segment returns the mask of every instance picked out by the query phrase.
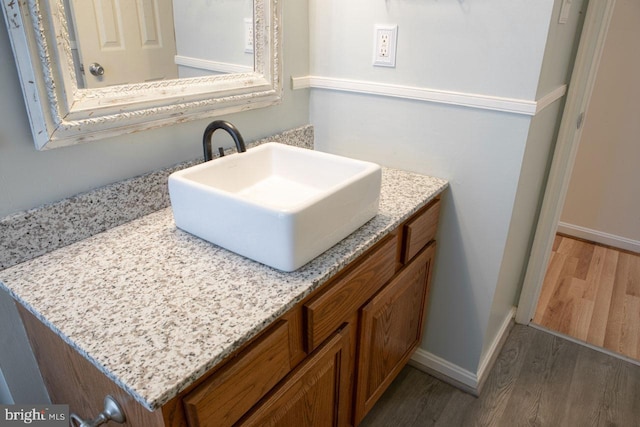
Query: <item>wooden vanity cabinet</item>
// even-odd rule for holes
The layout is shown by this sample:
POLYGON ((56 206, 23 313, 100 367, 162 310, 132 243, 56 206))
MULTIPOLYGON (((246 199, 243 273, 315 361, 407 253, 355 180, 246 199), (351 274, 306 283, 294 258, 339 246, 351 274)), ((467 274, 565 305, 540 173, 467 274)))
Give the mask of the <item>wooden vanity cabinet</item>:
POLYGON ((301 306, 296 306, 273 323, 256 337, 203 376, 181 393, 162 407, 166 427, 186 427, 207 426, 224 427, 237 425, 242 417, 276 387, 291 381, 290 374, 293 369, 300 366, 302 361, 308 362, 307 354, 304 350, 301 306))
POLYGON ((420 343, 424 328, 424 318, 436 247, 435 237, 441 202, 437 199, 408 219, 402 227, 401 252, 400 256, 402 268, 395 277, 360 310, 360 324, 358 342, 358 357, 355 368, 357 377, 354 408, 354 424, 359 424, 407 362, 420 343))
POLYGON ((393 277, 397 268, 396 261, 397 257, 398 235, 395 231, 380 242, 353 265, 335 279, 319 293, 304 304, 304 311, 306 327, 306 345, 307 351, 313 350, 342 324, 350 319, 360 308, 367 301, 393 277))
POLYGON ((440 202, 436 199, 414 215, 263 331, 156 411, 150 413, 25 309, 20 310, 31 343, 53 403, 70 404, 70 410, 85 418, 95 417, 102 409, 102 398, 110 393, 121 403, 128 418, 125 426, 215 427, 224 426, 349 426, 358 424, 407 362, 420 342, 435 249, 435 240, 440 202))
POLYGON ((349 325, 345 325, 317 349, 278 386, 243 419, 236 425, 246 427, 261 427, 265 426, 284 427, 320 427, 343 426, 348 425, 350 400, 349 379, 350 346, 349 325))
POLYGON ((426 248, 383 289, 368 302, 360 311, 360 323, 358 357, 356 365, 357 379, 355 401, 355 425, 359 423, 376 402, 407 362, 419 344, 423 333, 423 319, 435 248, 435 241, 426 248))
POLYGON ((201 385, 184 396, 182 400, 186 417, 189 425, 204 425, 227 426, 233 425, 239 419, 260 399, 265 395, 288 374, 294 365, 291 363, 290 348, 288 340, 288 325, 286 320, 280 319, 268 332, 263 334, 249 347, 243 352, 225 364, 225 366, 205 380, 201 385))

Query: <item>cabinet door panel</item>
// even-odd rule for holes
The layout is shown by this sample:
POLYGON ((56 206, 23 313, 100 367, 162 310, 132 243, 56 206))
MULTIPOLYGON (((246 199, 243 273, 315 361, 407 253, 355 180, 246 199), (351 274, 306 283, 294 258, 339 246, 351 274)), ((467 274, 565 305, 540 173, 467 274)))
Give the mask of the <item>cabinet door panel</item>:
POLYGON ((360 346, 358 353, 358 364, 356 402, 356 424, 358 424, 405 365, 420 342, 423 330, 423 319, 433 256, 435 252, 435 242, 425 249, 407 266, 361 310, 360 346))
POLYGON ((297 368, 242 420, 237 424, 241 426, 324 427, 347 426, 348 407, 350 399, 348 391, 349 328, 346 324, 343 328, 322 345, 297 368))

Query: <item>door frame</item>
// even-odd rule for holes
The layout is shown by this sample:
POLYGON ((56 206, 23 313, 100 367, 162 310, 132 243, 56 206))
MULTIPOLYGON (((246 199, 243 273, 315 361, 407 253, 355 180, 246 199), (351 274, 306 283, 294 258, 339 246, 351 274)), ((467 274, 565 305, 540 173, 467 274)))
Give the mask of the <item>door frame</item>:
POLYGON ((559 131, 531 249, 515 319, 517 323, 528 325, 534 317, 557 228, 559 222, 576 156, 586 114, 593 90, 607 34, 616 0, 590 0, 568 89, 566 102, 562 116, 559 131))

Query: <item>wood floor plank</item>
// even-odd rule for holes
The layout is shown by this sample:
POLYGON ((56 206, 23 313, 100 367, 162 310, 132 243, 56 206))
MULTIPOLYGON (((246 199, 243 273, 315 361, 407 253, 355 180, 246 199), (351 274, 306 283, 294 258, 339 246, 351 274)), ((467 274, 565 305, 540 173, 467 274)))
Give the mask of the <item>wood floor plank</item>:
POLYGON ((578 241, 574 239, 563 237, 560 242, 558 246, 557 252, 562 253, 568 256, 573 256, 574 251, 577 245, 578 245, 578 241))
POLYGON ((576 298, 574 305, 575 309, 571 321, 569 331, 570 331, 569 335, 583 341, 587 341, 591 321, 594 307, 594 301, 583 298, 576 298))
POLYGON ((615 362, 614 358, 584 347, 578 347, 577 352, 577 358, 568 392, 564 397, 565 401, 565 410, 557 425, 562 426, 597 426, 601 424, 599 419, 602 408, 603 391, 607 383, 610 372, 615 362))
POLYGON ((584 280, 586 280, 592 260, 595 248, 595 245, 591 244, 587 242, 580 242, 577 246, 574 251, 574 255, 578 260, 578 264, 576 268, 575 277, 584 280))
POLYGON ((492 371, 483 388, 483 398, 477 400, 467 413, 461 425, 466 426, 476 426, 499 425, 501 419, 507 408, 508 403, 525 360, 525 356, 532 345, 528 329, 514 328, 511 333, 493 367, 492 371))
POLYGON ((372 427, 385 427, 391 425, 432 425, 435 419, 439 418, 440 414, 452 397, 450 392, 452 387, 430 376, 425 375, 416 369, 404 369, 364 419, 361 425, 372 427), (405 388, 398 386, 403 383, 413 384, 411 388, 405 388), (389 401, 395 402, 394 406, 386 405, 389 401))
POLYGON ((583 298, 595 301, 600 283, 604 266, 604 263, 608 250, 601 246, 595 246, 593 254, 586 277, 587 287, 583 296, 583 298))
POLYGON ((539 300, 534 318, 534 321, 538 323, 542 322, 544 314, 556 290, 556 286, 558 282, 567 258, 565 254, 554 252, 551 256, 548 268, 545 277, 539 300))
POLYGON ((557 396, 566 396, 571 382, 577 355, 574 347, 567 341, 551 334, 533 334, 522 369, 508 403, 508 406, 500 421, 502 425, 552 426, 564 415, 564 401, 557 396))
POLYGON ((640 297, 640 256, 628 253, 621 253, 620 257, 625 257, 628 264, 628 268, 626 282, 626 293, 636 297, 640 297))
POLYGON ((439 381, 407 365, 369 414, 384 414, 383 419, 367 415, 360 427, 380 426, 389 427, 427 426, 450 427, 487 426, 506 427, 529 426, 552 427, 614 426, 625 427, 640 426, 640 367, 530 327, 515 325, 496 361, 495 368, 490 372, 481 396, 476 398, 439 381))
POLYGON ((557 251, 552 254, 552 260, 549 264, 539 301, 533 321, 546 328, 636 359, 640 359, 640 310, 636 300, 627 298, 640 298, 640 255, 582 240, 577 240, 564 235, 554 241, 554 247, 557 251), (580 291, 580 286, 584 287, 582 295, 577 295, 580 291))
POLYGON ((604 426, 640 426, 640 418, 634 409, 638 407, 637 399, 640 394, 640 377, 638 374, 638 367, 622 360, 613 361, 613 369, 610 371, 603 395, 602 410, 599 415, 600 424, 604 426))
POLYGON ((624 316, 621 330, 620 343, 620 353, 627 355, 630 357, 638 359, 638 351, 640 324, 640 297, 636 297, 631 295, 626 295, 624 299, 624 316))
POLYGON ((625 285, 629 270, 628 259, 623 253, 619 254, 615 275, 613 291, 611 301, 611 306, 607 320, 604 343, 604 347, 616 352, 621 352, 621 339, 624 320, 624 304, 626 292, 625 285))
POLYGON ((542 320, 542 324, 554 330, 561 330, 567 316, 570 316, 572 308, 571 304, 568 303, 570 295, 571 284, 571 280, 575 271, 578 262, 576 258, 570 257, 565 261, 553 294, 545 310, 542 320))
POLYGON ((597 292, 594 301, 594 305, 587 338, 587 342, 597 346, 604 346, 604 342, 607 324, 615 280, 615 272, 617 267, 618 257, 618 252, 614 250, 606 249, 599 276, 592 278, 598 282, 597 292))
MULTIPOLYGON (((470 394, 455 390, 458 392, 451 393, 451 398, 443 410, 439 418, 435 420, 433 427, 465 426, 464 421, 466 417, 467 410, 477 403, 478 399, 470 394)), ((421 425, 417 423, 416 426, 421 425)))
MULTIPOLYGON (((413 425, 428 426, 435 426, 439 425, 450 426, 456 424, 451 424, 459 417, 448 412, 445 416, 445 411, 451 404, 455 405, 459 408, 461 401, 473 402, 474 398, 466 393, 459 391, 460 393, 446 394, 450 386, 442 383, 440 385, 433 387, 431 395, 425 397, 429 404, 424 405, 416 417, 413 425)), ((390 419, 386 426, 393 425, 393 419, 390 419)), ((455 412, 460 412, 459 409, 455 412)))
POLYGON ((561 310, 557 314, 558 320, 556 323, 556 327, 558 331, 566 334, 578 334, 578 323, 580 316, 580 301, 584 293, 585 281, 574 277, 566 278, 568 285, 567 291, 563 298, 563 305, 561 310))

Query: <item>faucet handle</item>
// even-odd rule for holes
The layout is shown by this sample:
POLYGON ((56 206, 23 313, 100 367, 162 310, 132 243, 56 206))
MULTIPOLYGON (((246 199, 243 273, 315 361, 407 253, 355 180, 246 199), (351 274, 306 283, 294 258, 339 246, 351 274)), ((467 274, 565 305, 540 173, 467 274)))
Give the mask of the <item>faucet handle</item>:
MULTIPOLYGON (((238 153, 246 152, 244 141, 240 133, 234 125, 224 120, 217 120, 210 123, 205 130, 203 136, 203 140, 204 162, 211 160, 213 156, 212 149, 212 141, 213 133, 218 129, 223 129, 233 138, 238 153)), ((222 148, 219 148, 220 155, 223 156, 222 148)))
POLYGON ((223 157, 225 155, 224 152, 224 151, 223 147, 218 147, 219 157, 223 157))

